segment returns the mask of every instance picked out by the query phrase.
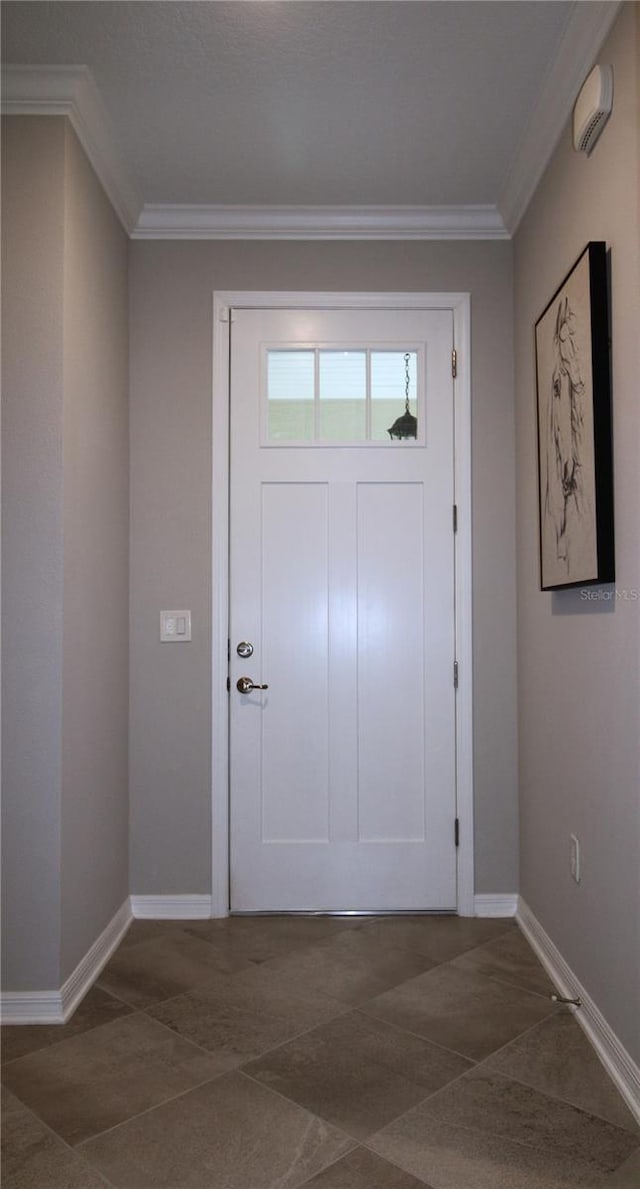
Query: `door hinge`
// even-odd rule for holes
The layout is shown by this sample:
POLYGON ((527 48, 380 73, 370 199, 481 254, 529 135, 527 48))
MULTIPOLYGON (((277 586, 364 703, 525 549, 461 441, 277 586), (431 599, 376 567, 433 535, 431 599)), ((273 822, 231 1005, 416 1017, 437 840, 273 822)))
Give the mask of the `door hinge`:
POLYGON ((455 379, 457 376, 457 351, 454 347, 451 354, 452 376, 455 379))
POLYGON ((230 678, 231 677, 227 676, 226 683, 227 692, 230 692, 231 684, 230 678))
POLYGON ((219 313, 219 318, 220 322, 225 323, 231 323, 235 321, 235 314, 234 310, 230 307, 221 307, 219 313))
POLYGON ((454 824, 454 835, 455 847, 459 847, 459 818, 456 817, 454 824))
POLYGON ((458 528, 458 511, 457 506, 455 503, 453 506, 453 532, 457 534, 458 528))
POLYGON ((458 689, 459 679, 459 668, 457 660, 453 663, 453 681, 454 689, 458 689))

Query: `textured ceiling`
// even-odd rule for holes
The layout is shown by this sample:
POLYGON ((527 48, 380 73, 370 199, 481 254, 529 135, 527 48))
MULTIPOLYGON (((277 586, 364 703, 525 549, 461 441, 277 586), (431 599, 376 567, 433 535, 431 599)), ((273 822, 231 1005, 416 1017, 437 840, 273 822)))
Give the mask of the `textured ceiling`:
POLYGON ((141 0, 130 2, 9 2, 2 4, 3 60, 14 64, 88 65, 114 124, 118 143, 146 203, 261 204, 495 204, 553 59, 573 3, 520 0, 495 2, 359 0, 257 0, 188 3, 141 0))

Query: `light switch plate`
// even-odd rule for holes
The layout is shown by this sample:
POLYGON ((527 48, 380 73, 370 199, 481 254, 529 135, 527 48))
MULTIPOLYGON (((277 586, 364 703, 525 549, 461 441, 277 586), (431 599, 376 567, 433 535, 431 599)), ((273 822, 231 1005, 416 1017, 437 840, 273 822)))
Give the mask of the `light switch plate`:
POLYGON ((191 610, 165 610, 160 612, 160 636, 161 642, 185 642, 191 640, 191 610))

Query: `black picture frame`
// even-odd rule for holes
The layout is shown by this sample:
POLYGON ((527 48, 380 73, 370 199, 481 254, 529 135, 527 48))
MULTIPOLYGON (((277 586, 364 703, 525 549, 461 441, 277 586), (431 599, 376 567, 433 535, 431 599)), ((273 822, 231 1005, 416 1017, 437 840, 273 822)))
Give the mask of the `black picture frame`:
POLYGON ((540 567, 540 588, 544 591, 614 582, 615 576, 611 399, 609 345, 607 250, 604 241, 589 242, 535 323, 540 567))

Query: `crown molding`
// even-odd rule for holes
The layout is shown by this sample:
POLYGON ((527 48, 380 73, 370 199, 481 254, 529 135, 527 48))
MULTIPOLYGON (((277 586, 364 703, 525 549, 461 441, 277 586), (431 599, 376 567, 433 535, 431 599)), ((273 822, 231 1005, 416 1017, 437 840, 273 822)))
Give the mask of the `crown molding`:
POLYGON ((582 82, 619 11, 623 0, 593 0, 574 4, 539 98, 505 182, 498 205, 440 206, 360 206, 145 205, 123 159, 109 117, 90 72, 86 66, 4 66, 2 80, 2 113, 18 115, 67 115, 125 229, 134 239, 424 240, 508 239, 514 234, 558 142, 582 82))
POLYGON ((131 236, 136 239, 214 239, 347 240, 506 239, 509 235, 495 206, 288 206, 210 205, 145 205, 131 236))
POLYGON ((508 173, 498 204, 510 236, 515 233, 558 142, 571 112, 580 88, 622 5, 622 0, 593 0, 574 3, 556 54, 547 73, 540 96, 508 173))
POLYGON ((129 175, 118 147, 112 125, 88 67, 83 66, 5 66, 2 81, 2 113, 9 115, 67 115, 127 232, 135 239, 181 239, 386 240, 503 239, 510 238, 501 215, 494 205, 447 206, 284 206, 144 204, 129 175))
POLYGON ((4 68, 2 80, 2 113, 9 115, 51 115, 68 117, 127 232, 135 239, 195 239, 384 240, 505 239, 509 237, 502 217, 495 206, 269 206, 225 205, 144 205, 124 163, 109 116, 87 66, 8 66, 4 68))
POLYGON ((5 65, 2 74, 2 114, 7 115, 48 115, 68 117, 99 179, 126 231, 130 233, 135 226, 142 206, 142 200, 123 160, 109 116, 88 68, 84 66, 27 66, 5 65))

